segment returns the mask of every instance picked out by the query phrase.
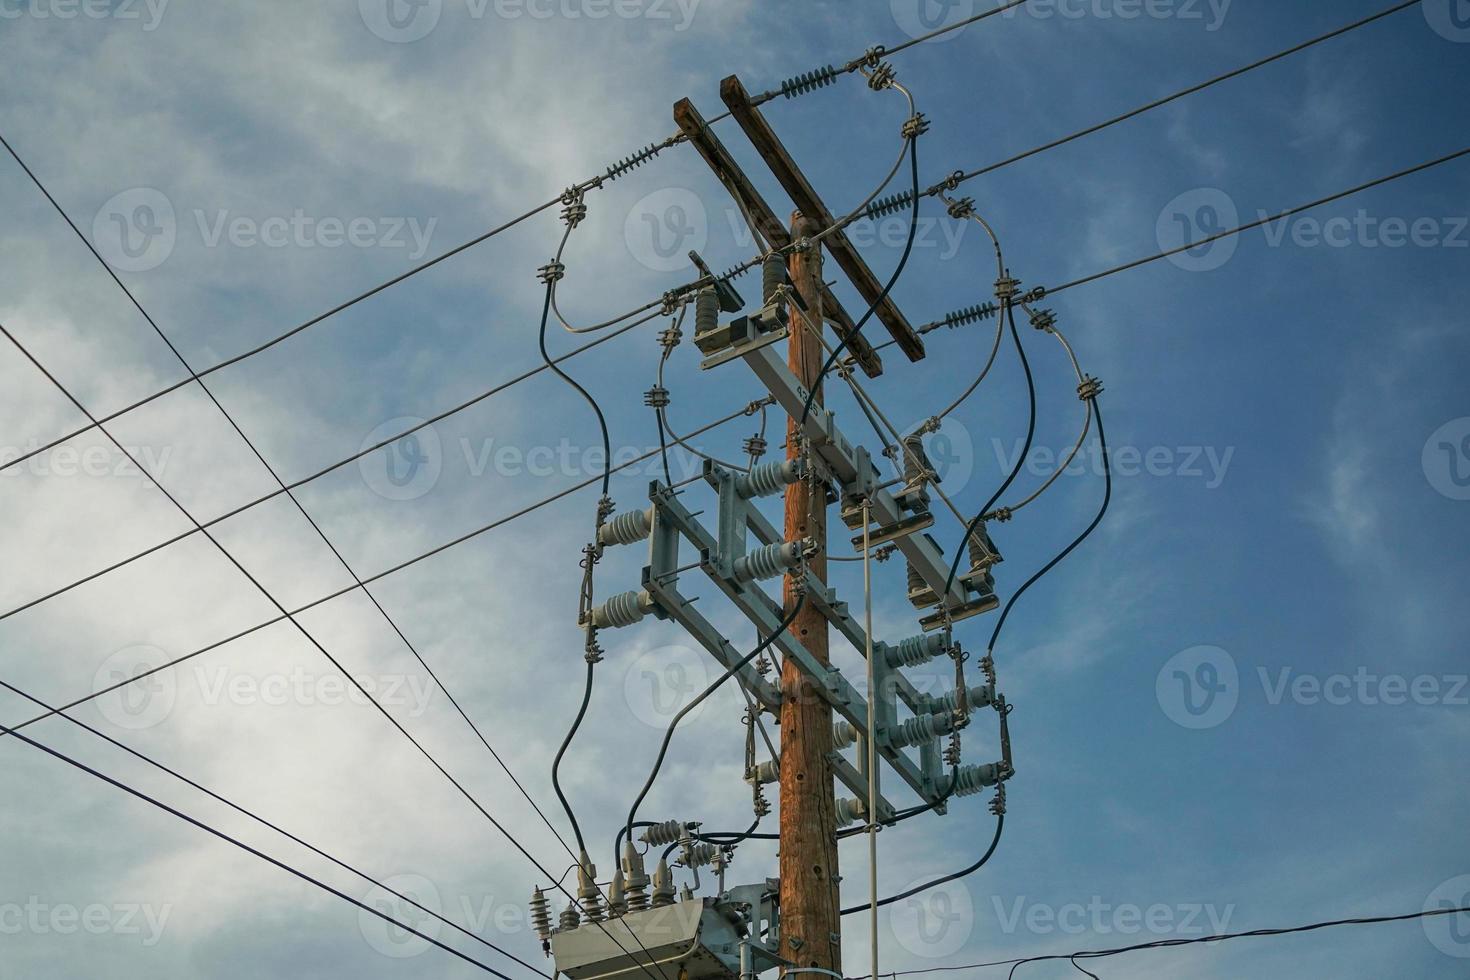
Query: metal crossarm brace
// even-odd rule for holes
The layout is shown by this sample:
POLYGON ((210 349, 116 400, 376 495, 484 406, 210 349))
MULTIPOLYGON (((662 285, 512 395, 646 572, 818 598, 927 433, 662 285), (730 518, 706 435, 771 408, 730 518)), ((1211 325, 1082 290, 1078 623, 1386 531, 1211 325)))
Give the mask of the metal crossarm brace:
MULTIPOLYGON (((731 75, 721 82, 721 97, 735 119, 801 212, 824 228, 832 226, 836 220, 749 96, 738 77, 731 75)), ((924 358, 924 344, 891 297, 882 297, 882 285, 843 231, 838 230, 826 238, 826 245, 865 303, 876 304, 876 315, 912 362, 924 358)))
MULTIPOLYGON (((874 523, 881 527, 890 526, 907 516, 890 492, 877 486, 879 473, 864 450, 851 444, 836 426, 831 412, 813 405, 806 418, 802 432, 813 452, 846 492, 859 496, 869 496, 874 523)), ((894 543, 945 606, 951 609, 966 605, 968 597, 958 577, 943 596, 949 565, 936 545, 922 534, 908 534, 897 538, 894 543)), ((744 359, 784 411, 794 419, 799 419, 805 408, 807 392, 784 362, 767 347, 746 352, 744 359)))
MULTIPOLYGON (((791 244, 790 232, 708 125, 689 99, 684 99, 674 105, 674 117, 677 124, 728 191, 742 203, 772 247, 785 248, 791 244)), ((823 314, 832 322, 839 337, 847 341, 854 359, 869 377, 878 377, 883 371, 882 361, 870 342, 861 334, 855 331, 854 321, 828 286, 823 285, 821 289, 823 314)))

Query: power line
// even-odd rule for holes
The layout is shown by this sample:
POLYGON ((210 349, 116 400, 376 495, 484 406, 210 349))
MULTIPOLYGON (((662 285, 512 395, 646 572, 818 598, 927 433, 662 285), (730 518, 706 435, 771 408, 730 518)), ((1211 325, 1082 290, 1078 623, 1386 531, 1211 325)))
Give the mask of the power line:
POLYGON ((9 735, 32 747, 95 777, 265 861, 433 945, 503 980, 514 979, 478 960, 307 874, 169 805, 56 750, 10 728, 0 725, 0 736, 9 735))
MULTIPOLYGON (((599 482, 601 476, 595 476, 565 488, 505 516, 363 579, 363 584, 370 584, 525 516, 599 482)), ((63 711, 69 710, 138 681, 286 620, 289 616, 282 614, 265 620, 234 634, 122 681, 15 725, 9 730, 18 731, 63 711)), ((763 401, 757 401, 693 431, 689 438, 695 438, 737 418, 753 416, 763 401)), ((356 590, 360 587, 355 584, 334 591, 291 610, 289 615, 296 616, 356 590)), ((618 471, 637 465, 658 454, 656 448, 613 468, 618 471)))
POLYGON ((370 875, 341 860, 290 832, 151 757, 71 715, 55 709, 38 698, 1 679, 0 686, 41 707, 53 710, 64 719, 145 763, 177 779, 217 801, 392 895, 410 904, 443 923, 534 972, 551 980, 550 976, 540 969, 435 911, 426 907, 411 897, 397 891, 370 875))
POLYGON ((1359 185, 1344 191, 1242 225, 1175 248, 1126 263, 1046 290, 1044 295, 1048 296, 1079 286, 1220 240, 1342 199, 1372 188, 1442 165, 1470 154, 1470 146, 1438 158, 1359 185))
MULTIPOLYGON (((1255 70, 1385 18, 1393 14, 1419 4, 1422 0, 1404 0, 1384 10, 1241 67, 1222 74, 1104 121, 976 170, 956 174, 952 179, 954 186, 969 180, 995 171, 1108 128, 1255 70)), ((942 185, 937 189, 933 189, 928 193, 937 193, 948 185, 942 185)))
POLYGON ((363 585, 358 574, 270 463, 147 310, 102 257, 39 177, 6 141, 6 149, 57 213, 97 261, 218 410, 350 576, 358 585, 389 626, 424 669, 479 740, 557 839, 562 839, 545 814, 429 664, 375 595, 363 585))
MULTIPOLYGON (((1264 938, 1311 932, 1329 928, 1394 923, 1457 914, 1470 914, 1470 906, 1434 909, 1412 913, 1340 919, 1289 927, 1266 928, 1242 932, 1215 934, 1196 937, 1167 939, 1107 949, 1050 954, 994 961, 884 973, 883 977, 893 978, 943 972, 950 972, 1008 966, 1015 968, 1023 964, 1054 960, 1061 960, 1102 958, 1131 952, 1217 942, 1245 938, 1264 938)), ((870 978, 849 978, 849 980, 870 980, 870 978)))

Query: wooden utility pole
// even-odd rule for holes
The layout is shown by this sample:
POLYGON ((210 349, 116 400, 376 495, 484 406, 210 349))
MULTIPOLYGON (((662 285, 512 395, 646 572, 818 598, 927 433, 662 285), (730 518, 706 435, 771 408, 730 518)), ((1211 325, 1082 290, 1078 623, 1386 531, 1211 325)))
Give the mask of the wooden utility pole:
MULTIPOLYGON (((831 707, 792 660, 787 659, 782 670, 779 859, 782 954, 799 965, 841 972, 839 880, 833 781, 830 765, 833 721, 831 707)), ((818 547, 808 566, 818 580, 826 582, 826 490, 816 481, 802 480, 788 486, 785 496, 785 540, 811 539, 818 547)), ((817 384, 824 357, 820 340, 807 325, 800 309, 791 309, 788 363, 800 383, 810 390, 817 384)), ((821 330, 823 288, 821 249, 818 245, 790 255, 789 273, 795 288, 807 304, 810 320, 821 330)), ((806 603, 789 628, 813 656, 824 664, 829 661, 828 622, 815 603, 806 603)), ((797 241, 821 230, 799 211, 793 214, 791 237, 797 241)), ((797 457, 797 419, 787 420, 787 459, 797 457)), ((792 575, 784 579, 784 611, 789 615, 797 600, 792 575)), ((815 405, 823 403, 819 387, 815 405)))

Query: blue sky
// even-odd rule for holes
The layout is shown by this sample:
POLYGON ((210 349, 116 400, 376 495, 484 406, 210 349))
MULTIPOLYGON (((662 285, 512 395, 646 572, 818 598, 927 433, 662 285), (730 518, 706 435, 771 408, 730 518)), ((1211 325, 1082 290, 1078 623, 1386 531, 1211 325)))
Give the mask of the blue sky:
MULTIPOLYGON (((1018 603, 995 652, 1017 752, 1005 837, 985 870, 880 920, 884 970, 903 970, 1418 908, 1470 894, 1465 750, 1470 724, 1465 648, 1470 408, 1465 401, 1469 172, 1462 160, 1216 246, 1073 289, 1049 301, 1085 370, 1097 375, 1117 472, 1112 510, 1095 537, 1018 603)), ((0 3, 0 52, 9 70, 0 127, 197 370, 232 356, 552 196, 674 129, 669 106, 684 95, 715 116, 720 78, 737 72, 752 91, 975 9, 971 3, 774 4, 433 2, 394 28, 374 1, 289 5, 0 3), (114 229, 143 204, 169 233, 154 252, 127 255, 114 229)), ((1025 284, 1057 284, 1157 251, 1181 234, 1254 218, 1464 148, 1469 39, 1463 2, 1431 1, 1190 99, 965 184, 1025 284)), ((469 977, 473 969, 362 922, 356 910, 10 739, 0 749, 7 787, 0 805, 0 975, 20 977, 469 977)), ((379 877, 394 879, 524 957, 540 957, 520 910, 538 874, 371 709, 350 701, 318 653, 288 626, 274 626, 198 659, 137 701, 100 700, 77 715, 379 877)), ((284 479, 295 480, 537 364, 538 267, 551 257, 563 228, 551 210, 208 380, 213 391, 284 479)), ((1376 11, 1380 5, 1088 1, 1041 4, 903 51, 893 65, 933 125, 918 147, 922 183, 991 163, 1376 11)), ((575 576, 596 493, 582 492, 382 580, 373 591, 561 828, 546 770, 582 692, 575 576)), ((544 375, 433 426, 422 435, 423 477, 396 487, 377 454, 305 486, 299 498, 359 574, 376 573, 598 472, 598 432, 584 402, 544 375)), ((272 606, 199 536, 0 623, 1 679, 52 703, 86 695, 111 670, 196 649, 272 616, 272 606)), ((94 412, 112 411, 188 375, 17 168, 0 161, 0 320, 94 412)), ((634 307, 693 276, 664 257, 697 246, 717 269, 750 257, 727 198, 690 147, 679 145, 596 193, 567 251, 562 312, 582 324, 634 307)), ((6 553, 0 600, 8 610, 190 526, 93 432, 0 478, 6 553)), ((611 837, 675 704, 714 673, 673 626, 651 622, 614 635, 565 781, 605 866, 611 837)), ((300 617, 555 872, 566 856, 366 599, 354 593, 300 617)), ((1134 955, 1093 964, 1100 976, 1458 976, 1470 951, 1465 917, 1134 955)), ((216 516, 275 486, 195 385, 119 419, 112 429, 196 516, 216 516)), ((851 77, 766 113, 836 211, 862 200, 893 163, 906 107, 851 77)), ((742 828, 749 821, 738 694, 726 690, 682 732, 645 813, 742 828)), ((287 606, 304 604, 351 581, 299 515, 279 498, 219 525, 219 540, 287 606)), ((953 418, 945 489, 966 509, 988 498, 1026 429, 1025 383, 1008 345, 995 372, 953 418)), ((915 324, 990 298, 994 256, 977 225, 956 225, 928 200, 913 258, 893 294, 915 324)), ((56 718, 33 735, 371 901, 367 886, 56 718)), ((890 352, 873 395, 905 429, 965 389, 990 346, 990 324, 934 333, 918 365, 890 352)), ((1086 525, 1103 490, 1088 464, 996 531, 1003 598, 1086 525)), ((654 382, 656 322, 568 364, 606 407, 616 452, 657 445, 641 392, 654 382)), ((978 858, 994 826, 979 797, 881 835, 884 892, 978 858)), ((0 354, 0 442, 8 457, 77 427, 79 417, 19 354, 0 354)), ((1082 411, 1061 349, 1025 331, 1038 388, 1037 455, 1017 486, 1036 487, 1075 437, 1082 411)), ((673 422, 686 432, 762 394, 740 364, 703 374, 687 345, 670 362, 673 422)), ((881 567, 875 615, 885 637, 914 631, 898 568, 881 567)), ((905 225, 898 215, 861 230, 862 249, 881 276, 897 261, 905 225)), ((789 204, 732 125, 719 133, 781 213, 789 204)), ((614 554, 597 571, 600 595, 633 587, 641 558, 614 554)), ((656 470, 646 463, 612 482, 620 509, 636 508, 656 470)), ((756 423, 743 417, 699 440, 708 452, 734 454, 756 423)), ((707 587, 706 614, 745 647, 753 631, 707 587)), ((752 843, 736 859, 741 879, 774 874, 774 850, 752 843)), ((845 895, 865 892, 863 847, 844 847, 845 895)), ((847 923, 846 972, 862 971, 866 923, 847 923)), ((969 762, 995 757, 989 724, 966 733, 969 762)), ((833 398, 850 436, 866 432, 849 398, 833 398)), ((983 650, 989 617, 963 627, 966 646, 983 650)), ((833 578, 854 602, 861 579, 844 567, 833 578)), ((7 725, 35 710, 7 696, 7 725)), ((1019 974, 1065 976, 1054 962, 1019 974)))

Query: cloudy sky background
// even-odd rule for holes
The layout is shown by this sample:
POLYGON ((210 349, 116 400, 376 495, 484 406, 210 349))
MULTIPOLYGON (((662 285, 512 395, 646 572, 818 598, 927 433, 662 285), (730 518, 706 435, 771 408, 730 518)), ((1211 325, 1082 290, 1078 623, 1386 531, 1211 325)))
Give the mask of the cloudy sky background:
MULTIPOLYGON (((1120 470, 1108 519, 1088 544, 1019 603, 996 652, 1018 758, 1005 836, 992 862, 963 884, 882 917, 883 969, 911 969, 1419 908, 1470 894, 1464 745, 1470 729, 1465 650, 1470 412, 1463 389, 1470 172, 1461 161, 1313 213, 1352 222, 1338 245, 1315 241, 1307 221, 1077 288, 1048 303, 1094 375, 1120 470), (1201 717, 1189 713, 1175 671, 1196 677, 1205 657, 1228 686, 1201 717), (1385 676, 1419 684, 1422 704, 1376 704, 1385 676), (1310 692, 1342 675, 1370 677, 1336 705, 1310 692), (1382 220, 1426 221, 1418 244, 1384 235, 1382 220)), ((907 3, 776 5, 641 3, 604 17, 598 4, 431 4, 395 33, 374 3, 67 6, 0 2, 0 53, 8 69, 0 127, 196 370, 218 363, 545 200, 674 129, 669 106, 685 94, 715 116, 720 78, 737 72, 753 92, 973 6, 907 3), (111 217, 163 198, 173 213, 171 246, 128 264, 111 217), (252 242, 248 230, 295 216, 368 221, 361 244, 252 242)), ((1311 199, 1463 147, 1469 33, 1447 2, 1429 2, 1280 64, 966 185, 1025 283, 1059 284, 1213 229, 1311 199)), ((349 905, 11 738, 0 745, 0 977, 468 977, 480 971, 377 926, 349 905)), ((543 877, 371 707, 345 702, 338 673, 286 622, 196 658, 129 699, 103 698, 75 715, 537 963, 523 900, 543 877)), ((537 279, 563 229, 552 210, 206 381, 279 475, 293 481, 536 365, 537 279)), ((1373 12, 1381 5, 1162 4, 1151 17, 1102 0, 998 17, 894 58, 934 128, 919 144, 922 182, 1000 159, 1373 12)), ((589 489, 387 577, 370 588, 569 840, 547 771, 582 691, 576 568, 596 502, 589 489)), ((597 428, 584 402, 542 375, 433 426, 419 443, 432 462, 403 494, 383 479, 382 453, 307 484, 299 499, 359 575, 375 574, 599 472, 597 428)), ((0 679, 53 705, 80 697, 139 663, 176 657, 276 616, 275 608, 208 541, 198 535, 0 623, 0 679)), ((109 413, 188 375, 18 168, 0 161, 0 321, 95 414, 109 413)), ((192 526, 95 431, 0 476, 6 550, 0 604, 7 611, 192 526)), ((664 257, 696 246, 720 269, 752 254, 726 198, 693 150, 681 145, 595 194, 567 253, 562 312, 583 324, 632 308, 693 276, 664 257)), ((676 703, 716 674, 671 624, 608 633, 591 710, 563 775, 605 873, 616 828, 676 703)), ((366 597, 353 592, 298 618, 552 872, 568 857, 366 597)), ((1143 954, 1095 964, 1101 976, 1458 976, 1470 951, 1465 917, 1143 954)), ((276 484, 195 384, 108 425, 193 515, 207 520, 270 492, 276 484)), ((835 210, 862 200, 893 162, 905 106, 851 78, 767 114, 835 210)), ((750 822, 738 694, 726 690, 683 730, 643 814, 738 830, 750 822)), ((288 500, 281 496, 219 525, 216 538, 288 609, 345 587, 351 579, 288 500)), ((26 733, 350 893, 373 901, 368 885, 59 718, 26 733)), ((946 489, 967 508, 988 498, 1025 431, 1025 384, 1009 347, 994 375, 945 429, 946 489)), ((990 244, 926 201, 918 247, 895 295, 916 324, 990 297, 990 244)), ((933 334, 920 365, 891 353, 873 391, 898 425, 916 424, 968 385, 991 342, 987 324, 933 334)), ((980 797, 881 835, 884 893, 975 860, 994 827, 980 797)), ((607 408, 615 452, 657 445, 641 392, 654 382, 654 322, 568 364, 607 408)), ((1102 479, 1089 465, 997 531, 1002 597, 1064 545, 1096 512, 1102 479)), ((0 441, 8 458, 75 428, 83 419, 17 350, 0 353, 0 441)), ((703 375, 687 345, 670 363, 674 425, 687 432, 762 394, 739 364, 703 375)), ((1024 332, 1038 383, 1037 446, 1055 456, 1074 440, 1081 411, 1060 349, 1024 332)), ((891 639, 915 631, 898 566, 879 568, 876 618, 891 639)), ((905 228, 901 215, 860 230, 873 268, 892 269, 905 228)), ((615 552, 597 571, 602 596, 634 586, 642 556, 615 552)), ((744 648, 754 631, 705 584, 702 610, 744 648)), ((782 193, 728 122, 720 133, 781 212, 782 193)), ((656 470, 647 463, 613 480, 620 509, 636 508, 656 470)), ((774 849, 749 844, 731 872, 742 881, 775 873, 774 849)), ((742 417, 699 441, 730 455, 757 422, 742 417)), ((437 934, 519 979, 531 973, 441 926, 437 934)), ((866 894, 862 844, 843 852, 848 902, 866 894)), ((863 971, 866 922, 846 922, 846 972, 863 971)), ((966 733, 968 761, 996 758, 992 724, 966 733)), ((0 720, 24 721, 36 706, 6 694, 0 720)), ((984 649, 989 617, 962 628, 969 649, 984 649)), ((862 418, 839 397, 839 419, 859 439, 862 418)), ((1022 477, 1032 487, 1051 473, 1045 454, 1022 477)), ((1026 967, 1035 977, 1068 975, 1066 963, 1026 967)), ((833 577, 856 602, 855 568, 833 577)))

